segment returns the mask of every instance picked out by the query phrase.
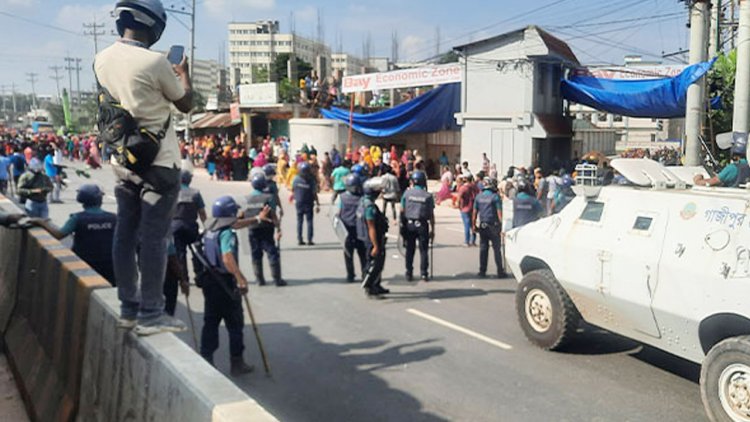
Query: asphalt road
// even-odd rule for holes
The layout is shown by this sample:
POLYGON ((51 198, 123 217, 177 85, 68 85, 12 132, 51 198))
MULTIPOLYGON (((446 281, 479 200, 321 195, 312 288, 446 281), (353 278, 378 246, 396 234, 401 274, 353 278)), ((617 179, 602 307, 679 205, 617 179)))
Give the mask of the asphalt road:
MULTIPOLYGON (((444 207, 438 208, 434 282, 407 283, 403 277, 403 260, 391 239, 383 278, 393 294, 383 301, 367 300, 358 284, 345 284, 342 252, 327 217, 330 207, 325 205, 315 219, 315 247, 297 246, 293 208, 282 195, 287 214, 283 221, 282 258, 284 278, 291 284, 285 288, 250 286, 250 299, 269 358, 273 377, 265 377, 250 325, 246 326, 246 358, 256 366, 256 372, 233 381, 283 421, 705 421, 698 385, 699 366, 591 326, 582 328, 577 342, 563 353, 544 352, 528 344, 518 325, 514 304, 515 280, 478 280, 473 277, 478 268, 478 249, 462 247, 462 226, 457 211, 444 207)), ((198 169, 192 185, 201 190, 207 203, 225 193, 239 198, 249 192, 249 183, 209 181, 206 174, 198 169)), ((51 206, 51 218, 61 225, 69 213, 79 210, 74 201, 76 187, 84 181, 71 173, 69 188, 62 193, 65 204, 51 206)), ((106 189, 105 208, 114 211, 113 176, 108 168, 92 172, 93 179, 106 189)), ((217 369, 228 374, 228 352, 226 332, 222 330, 221 347, 216 356, 217 369)), ((203 301, 199 288, 192 288, 190 299, 200 335, 203 301)), ((241 256, 241 267, 252 283, 249 255, 241 256)), ((183 297, 177 315, 188 321, 183 297)), ((185 332, 179 337, 192 345, 191 335, 185 332)))

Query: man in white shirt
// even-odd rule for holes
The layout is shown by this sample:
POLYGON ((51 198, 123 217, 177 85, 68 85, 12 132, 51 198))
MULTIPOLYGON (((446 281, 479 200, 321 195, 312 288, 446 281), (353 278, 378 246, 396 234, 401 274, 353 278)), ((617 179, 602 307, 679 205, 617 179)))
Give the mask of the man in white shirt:
POLYGON ((163 282, 166 270, 167 238, 179 190, 180 155, 178 142, 171 121, 171 104, 184 113, 192 108, 193 99, 188 67, 184 57, 180 65, 171 65, 163 54, 148 50, 159 39, 166 25, 166 12, 159 0, 119 0, 115 7, 114 14, 120 39, 97 55, 94 68, 99 82, 133 117, 139 127, 157 133, 165 129, 159 151, 150 167, 139 176, 120 166, 114 166, 119 181, 115 191, 118 206, 113 251, 114 270, 121 306, 120 327, 134 329, 138 335, 148 335, 166 331, 185 331, 185 324, 164 314, 163 282), (140 295, 138 286, 140 272, 140 295))

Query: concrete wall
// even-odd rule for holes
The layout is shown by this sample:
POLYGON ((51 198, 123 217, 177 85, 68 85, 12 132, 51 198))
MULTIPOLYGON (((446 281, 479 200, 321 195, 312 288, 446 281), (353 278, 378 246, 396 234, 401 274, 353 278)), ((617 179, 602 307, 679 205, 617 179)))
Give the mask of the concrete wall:
MULTIPOLYGON (((187 422, 196 421, 234 421, 247 420, 270 421, 276 420, 172 334, 161 334, 145 339, 115 328, 117 304, 116 291, 69 249, 40 229, 28 230, 0 228, 0 335, 3 348, 31 419, 38 421, 139 421, 154 420, 187 422)), ((0 195, 0 212, 20 212, 12 203, 0 195)))
MULTIPOLYGON (((318 152, 321 158, 324 152, 328 152, 335 145, 340 152, 345 153, 348 141, 348 126, 335 120, 312 118, 296 118, 289 120, 290 144, 290 154, 294 154, 305 143, 309 146, 314 145, 318 152)), ((353 147, 357 148, 362 145, 368 145, 384 142, 384 139, 372 139, 353 130, 353 147)))
POLYGON ((202 359, 186 344, 170 333, 140 338, 131 331, 116 328, 119 305, 115 288, 96 291, 92 296, 87 328, 88 334, 84 350, 86 357, 83 370, 80 410, 77 417, 78 422, 139 421, 177 421, 181 422, 202 421, 231 422, 236 421, 275 421, 276 419, 216 370, 202 359))

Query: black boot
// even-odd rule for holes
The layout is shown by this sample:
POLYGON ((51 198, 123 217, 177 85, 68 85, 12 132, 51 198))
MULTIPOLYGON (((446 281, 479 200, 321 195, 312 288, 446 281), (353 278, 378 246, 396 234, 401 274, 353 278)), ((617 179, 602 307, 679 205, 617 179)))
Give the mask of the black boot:
POLYGON ((252 265, 255 276, 256 279, 259 285, 262 286, 266 285, 266 283, 263 272, 263 266, 262 261, 252 261, 252 265))
POLYGON ((276 285, 277 286, 281 287, 282 286, 286 286, 287 284, 281 277, 281 266, 280 262, 276 262, 271 264, 271 266, 272 276, 276 285))
POLYGON ((250 373, 254 371, 254 367, 251 365, 247 365, 244 361, 242 355, 237 357, 231 357, 231 363, 230 374, 233 376, 239 376, 244 375, 250 373))

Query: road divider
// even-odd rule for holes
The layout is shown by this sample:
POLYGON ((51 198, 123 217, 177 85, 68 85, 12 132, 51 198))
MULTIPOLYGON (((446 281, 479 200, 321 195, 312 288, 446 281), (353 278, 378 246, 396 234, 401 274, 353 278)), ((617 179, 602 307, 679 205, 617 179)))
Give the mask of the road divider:
POLYGON ((410 308, 405 311, 411 314, 432 322, 453 330, 464 334, 489 344, 504 350, 511 350, 512 346, 506 343, 493 339, 489 337, 466 328, 442 319, 417 310, 410 308))

